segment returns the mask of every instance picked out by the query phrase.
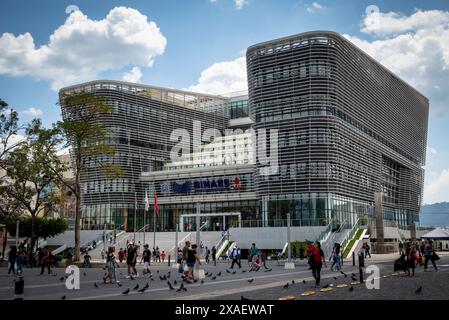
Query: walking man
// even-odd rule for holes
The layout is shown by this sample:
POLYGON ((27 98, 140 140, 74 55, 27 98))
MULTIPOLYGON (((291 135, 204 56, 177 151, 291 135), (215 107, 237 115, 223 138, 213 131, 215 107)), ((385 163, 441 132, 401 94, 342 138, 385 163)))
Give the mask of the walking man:
POLYGON ((215 246, 213 246, 211 253, 212 254, 212 258, 214 265, 215 267, 216 265, 216 258, 217 250, 215 246))
POLYGON ((435 269, 435 271, 438 271, 438 269, 435 263, 435 258, 436 254, 435 254, 433 246, 433 242, 430 240, 425 244, 424 249, 424 271, 427 272, 427 270, 428 262, 431 261, 435 269))
POLYGON ((239 258, 238 248, 236 247, 234 247, 231 253, 231 257, 232 261, 230 269, 233 269, 235 263, 236 264, 239 266, 239 270, 241 267, 241 265, 239 261, 240 257, 239 258))
POLYGON ((144 246, 143 254, 142 252, 142 258, 140 262, 140 264, 141 264, 143 260, 144 264, 143 275, 147 274, 148 272, 151 276, 150 266, 151 254, 151 250, 150 252, 149 247, 146 243, 144 246))

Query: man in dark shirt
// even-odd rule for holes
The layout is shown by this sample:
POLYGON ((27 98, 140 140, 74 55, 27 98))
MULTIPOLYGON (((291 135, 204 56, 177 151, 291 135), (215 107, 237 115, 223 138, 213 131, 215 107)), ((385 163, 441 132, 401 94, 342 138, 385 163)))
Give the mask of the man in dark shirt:
POLYGON ((149 266, 150 266, 151 252, 149 249, 149 247, 146 243, 144 246, 144 250, 142 254, 142 258, 140 262, 140 263, 144 262, 144 266, 143 273, 144 275, 148 273, 151 275, 151 272, 149 266))

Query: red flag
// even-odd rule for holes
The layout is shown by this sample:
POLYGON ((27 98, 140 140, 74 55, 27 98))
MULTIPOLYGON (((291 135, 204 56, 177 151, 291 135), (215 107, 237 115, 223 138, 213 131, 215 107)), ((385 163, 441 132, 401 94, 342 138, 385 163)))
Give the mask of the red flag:
POLYGON ((156 216, 158 213, 158 199, 156 193, 154 193, 154 210, 156 216))

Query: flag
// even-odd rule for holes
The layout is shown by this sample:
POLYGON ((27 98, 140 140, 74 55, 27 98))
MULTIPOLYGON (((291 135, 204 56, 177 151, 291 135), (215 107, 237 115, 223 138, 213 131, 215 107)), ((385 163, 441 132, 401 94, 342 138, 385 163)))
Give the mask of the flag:
POLYGON ((148 215, 149 207, 149 200, 148 195, 146 189, 145 191, 145 211, 146 215, 148 215))
POLYGON ((154 193, 154 207, 155 217, 158 213, 158 199, 156 193, 154 193))

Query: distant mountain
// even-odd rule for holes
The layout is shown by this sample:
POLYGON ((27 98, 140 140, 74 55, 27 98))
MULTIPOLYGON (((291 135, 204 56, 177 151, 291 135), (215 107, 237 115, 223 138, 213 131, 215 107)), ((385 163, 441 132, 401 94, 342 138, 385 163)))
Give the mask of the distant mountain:
POLYGON ((421 209, 420 216, 420 225, 431 226, 449 227, 449 202, 442 202, 439 203, 423 205, 421 209))

